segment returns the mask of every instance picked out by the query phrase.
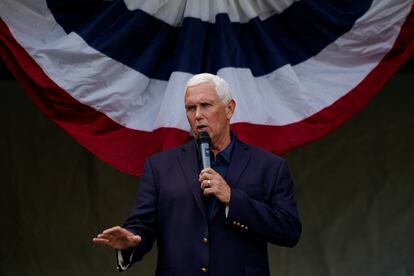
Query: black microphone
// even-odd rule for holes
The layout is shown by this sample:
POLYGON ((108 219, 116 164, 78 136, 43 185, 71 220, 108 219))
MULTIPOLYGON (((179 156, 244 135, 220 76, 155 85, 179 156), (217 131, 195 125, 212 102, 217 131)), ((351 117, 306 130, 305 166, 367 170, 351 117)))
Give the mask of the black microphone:
POLYGON ((201 132, 198 134, 197 141, 200 151, 200 155, 202 162, 203 169, 212 167, 211 166, 210 159, 210 138, 208 133, 206 132, 201 132))

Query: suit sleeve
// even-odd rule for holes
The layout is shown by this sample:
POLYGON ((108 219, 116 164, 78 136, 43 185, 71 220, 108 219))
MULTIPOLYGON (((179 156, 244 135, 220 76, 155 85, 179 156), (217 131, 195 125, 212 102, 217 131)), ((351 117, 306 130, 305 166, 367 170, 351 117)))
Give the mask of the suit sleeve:
MULTIPOLYGON (((141 241, 138 246, 131 249, 122 251, 122 259, 127 262, 120 270, 124 270, 130 267, 133 263, 142 259, 144 255, 150 251, 156 238, 157 217, 158 217, 157 209, 158 191, 158 187, 156 187, 156 180, 150 160, 149 158, 145 163, 143 172, 136 197, 136 201, 131 215, 124 223, 123 227, 135 234, 141 236, 141 241)), ((120 259, 118 256, 118 264, 120 259)))
POLYGON ((283 246, 292 247, 298 242, 301 232, 301 225, 298 214, 296 202, 294 198, 294 193, 293 182, 286 163, 283 159, 275 178, 264 185, 266 187, 263 201, 252 198, 244 191, 236 187, 231 189, 231 198, 229 206, 229 212, 227 218, 226 223, 234 227, 246 232, 252 233, 261 237, 272 243, 283 246))

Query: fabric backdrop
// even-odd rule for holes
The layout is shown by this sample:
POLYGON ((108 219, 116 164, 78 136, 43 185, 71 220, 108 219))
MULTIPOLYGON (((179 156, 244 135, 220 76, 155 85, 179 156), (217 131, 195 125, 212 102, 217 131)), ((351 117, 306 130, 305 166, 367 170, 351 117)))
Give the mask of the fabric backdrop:
POLYGON ((183 106, 183 91, 186 80, 193 74, 204 72, 216 73, 228 81, 238 106, 231 121, 233 130, 241 140, 277 153, 281 153, 310 142, 333 130, 361 110, 414 50, 414 23, 413 0, 285 0, 281 1, 267 0, 220 0, 208 1, 202 0, 146 1, 134 0, 114 1, 92 0, 0 0, 0 55, 34 101, 43 112, 95 155, 124 172, 135 175, 140 174, 144 160, 148 155, 184 142, 188 139, 188 127, 183 106))
MULTIPOLYGON (((405 276, 414 275, 414 157, 413 73, 404 75, 396 75, 380 94, 376 96, 363 112, 329 135, 314 143, 290 152, 286 156, 296 183, 297 195, 303 227, 303 234, 298 246, 292 249, 269 246, 272 275, 295 276, 405 276)), ((0 276, 61 276, 120 275, 115 269, 115 255, 113 250, 92 244, 91 238, 104 228, 121 223, 133 206, 138 179, 121 173, 97 159, 74 140, 41 114, 15 82, 0 82, 1 101, 0 106, 1 127, 0 144, 0 276)), ((144 260, 122 275, 132 275, 149 276, 154 274, 156 252, 152 251, 144 260)))

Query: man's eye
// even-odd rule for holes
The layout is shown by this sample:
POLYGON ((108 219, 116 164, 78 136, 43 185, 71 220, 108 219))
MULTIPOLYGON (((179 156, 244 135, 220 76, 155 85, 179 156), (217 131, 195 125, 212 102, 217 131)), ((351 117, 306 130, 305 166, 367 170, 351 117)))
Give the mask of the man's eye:
POLYGON ((211 106, 211 104, 209 103, 202 103, 201 105, 203 108, 211 106))
POLYGON ((189 112, 196 110, 195 109, 195 107, 194 106, 190 106, 185 109, 189 112))

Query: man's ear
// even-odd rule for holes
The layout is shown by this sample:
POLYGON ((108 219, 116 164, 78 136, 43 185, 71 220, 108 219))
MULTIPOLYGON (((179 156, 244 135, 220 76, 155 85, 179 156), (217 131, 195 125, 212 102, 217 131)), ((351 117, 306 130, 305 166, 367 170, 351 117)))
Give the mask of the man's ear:
POLYGON ((227 113, 226 116, 229 121, 233 115, 235 110, 236 102, 232 99, 227 103, 226 108, 227 113))

